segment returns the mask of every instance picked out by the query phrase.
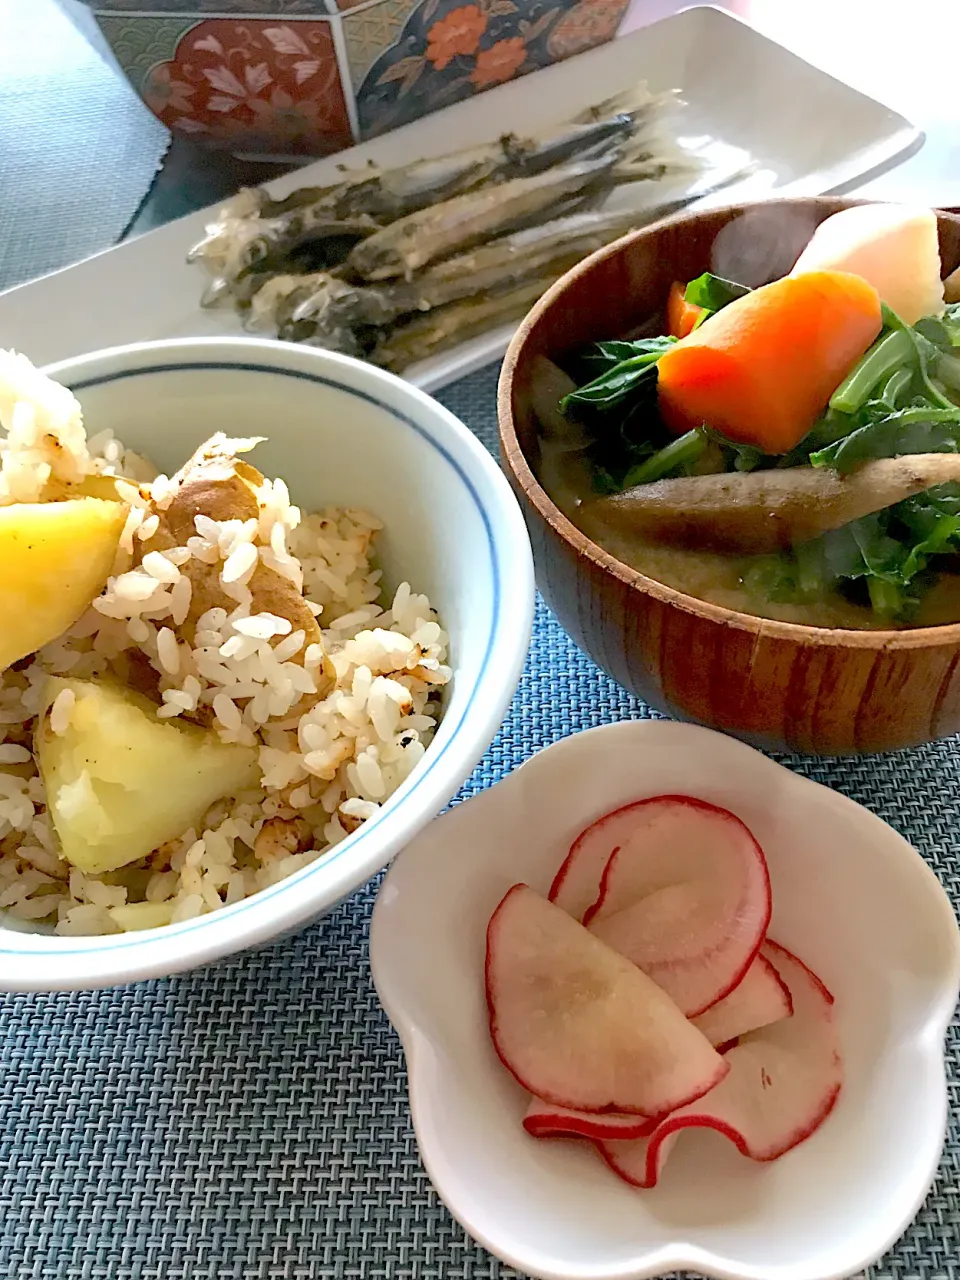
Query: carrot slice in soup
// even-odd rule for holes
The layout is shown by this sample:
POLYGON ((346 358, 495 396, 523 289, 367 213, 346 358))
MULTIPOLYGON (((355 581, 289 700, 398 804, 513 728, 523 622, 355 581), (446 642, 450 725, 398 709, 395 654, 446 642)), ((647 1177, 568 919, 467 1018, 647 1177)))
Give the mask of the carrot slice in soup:
POLYGON ((658 361, 659 404, 664 421, 679 434, 706 423, 737 443, 752 445, 771 454, 791 449, 809 431, 841 381, 877 337, 882 325, 878 291, 859 276, 844 272, 820 271, 780 279, 733 301, 668 350, 658 361))
POLYGON ((686 337, 694 328, 704 309, 692 303, 688 303, 685 298, 685 286, 679 282, 674 282, 671 288, 667 305, 668 334, 678 338, 686 337))

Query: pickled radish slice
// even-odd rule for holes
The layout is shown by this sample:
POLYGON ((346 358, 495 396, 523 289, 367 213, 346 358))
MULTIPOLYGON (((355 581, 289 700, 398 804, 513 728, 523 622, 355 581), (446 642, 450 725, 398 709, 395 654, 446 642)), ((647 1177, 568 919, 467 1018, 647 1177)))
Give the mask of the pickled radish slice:
POLYGON ((575 918, 580 921, 597 899, 604 870, 614 851, 629 838, 634 829, 637 810, 651 802, 644 800, 623 807, 600 817, 582 832, 574 842, 565 860, 556 875, 550 889, 549 899, 575 918))
POLYGON ((792 1003, 789 991, 774 966, 761 950, 739 984, 728 995, 692 1021, 715 1046, 721 1046, 749 1032, 759 1030, 792 1015, 792 1003))
POLYGON ((732 991, 743 979, 763 941, 771 910, 770 881, 763 852, 746 826, 734 814, 691 796, 662 796, 638 803, 613 815, 616 840, 602 877, 598 898, 583 916, 583 923, 599 938, 645 971, 673 1000, 687 1017, 697 1017, 732 991))
POLYGON ((537 1098, 532 1098, 523 1121, 524 1129, 533 1136, 541 1138, 554 1137, 581 1138, 596 1140, 611 1139, 632 1139, 649 1136, 655 1129, 659 1121, 641 1116, 615 1113, 593 1114, 555 1106, 537 1098))
POLYGON ((767 943, 763 953, 774 963, 793 1000, 793 1016, 744 1037, 725 1057, 731 1068, 727 1077, 707 1095, 662 1120, 649 1138, 632 1141, 606 1140, 597 1145, 601 1155, 619 1177, 639 1188, 655 1187, 677 1136, 687 1129, 711 1128, 731 1140, 743 1155, 760 1162, 774 1161, 813 1135, 834 1108, 842 1087, 843 1073, 833 1011, 833 997, 816 975, 791 953, 773 943, 767 943))
POLYGON ((730 1068, 701 1032, 688 1021, 658 985, 560 909, 522 883, 509 889, 488 924, 485 975, 490 1033, 502 1063, 529 1092, 553 1104, 588 1113, 615 1112, 653 1116, 666 1114, 703 1095, 723 1079, 730 1068))

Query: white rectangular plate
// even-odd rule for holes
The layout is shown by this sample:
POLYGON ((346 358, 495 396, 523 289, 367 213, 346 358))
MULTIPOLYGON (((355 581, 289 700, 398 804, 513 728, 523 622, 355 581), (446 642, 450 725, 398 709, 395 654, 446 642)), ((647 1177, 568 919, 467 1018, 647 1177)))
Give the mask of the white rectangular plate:
MULTIPOLYGON (((764 195, 819 194, 845 187, 891 166, 920 145, 924 136, 902 117, 810 65, 730 15, 713 7, 695 7, 558 65, 457 104, 378 139, 302 168, 269 184, 278 196, 304 185, 319 185, 335 180, 339 164, 357 167, 371 159, 394 166, 496 138, 509 130, 530 132, 564 118, 644 79, 655 92, 679 87, 684 100, 683 135, 705 135, 743 150, 757 165, 750 178, 710 198, 711 204, 764 195)), ((186 252, 201 236, 213 210, 207 208, 66 269, 0 294, 0 347, 14 347, 39 365, 112 345, 170 337, 237 335, 243 331, 232 311, 201 311, 198 302, 206 280, 199 268, 186 265, 186 252)), ((502 356, 514 326, 491 332, 409 369, 408 379, 433 391, 502 356)))

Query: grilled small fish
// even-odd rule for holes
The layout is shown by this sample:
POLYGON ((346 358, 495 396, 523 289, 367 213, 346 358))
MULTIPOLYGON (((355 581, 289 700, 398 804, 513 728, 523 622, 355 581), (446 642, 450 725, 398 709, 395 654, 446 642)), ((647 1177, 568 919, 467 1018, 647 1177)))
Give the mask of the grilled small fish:
POLYGON ((248 312, 244 321, 245 328, 251 331, 277 332, 280 327, 293 319, 296 307, 302 299, 320 290, 329 278, 325 271, 305 275, 291 274, 274 274, 266 278, 251 298, 248 312))
POLYGON ((200 305, 202 309, 211 309, 232 302, 230 283, 225 277, 220 276, 213 279, 207 286, 201 296, 200 305))
POLYGON ((323 271, 305 275, 289 274, 272 276, 264 282, 251 299, 246 325, 248 329, 281 331, 303 322, 332 330, 348 329, 366 323, 361 318, 350 316, 346 307, 336 311, 332 305, 341 299, 349 300, 356 288, 323 271), (311 311, 300 313, 299 307, 307 299, 315 300, 315 305, 311 311))
POLYGON ((262 273, 269 270, 290 272, 300 267, 309 270, 334 266, 346 261, 352 248, 360 241, 378 229, 378 224, 365 215, 354 219, 338 219, 316 206, 310 206, 287 218, 262 223, 260 234, 247 240, 239 256, 233 265, 232 281, 240 281, 250 272, 262 273), (276 225, 279 221, 285 223, 282 232, 277 232, 276 225))
POLYGON ((418 316, 394 330, 374 348, 369 358, 373 363, 400 373, 410 365, 488 331, 497 326, 520 320, 549 287, 551 280, 540 279, 479 299, 466 299, 418 316))
POLYGON ((327 319, 354 327, 365 325, 383 327, 409 311, 418 310, 416 291, 413 286, 399 286, 395 289, 383 289, 371 286, 346 285, 343 291, 335 295, 331 291, 326 280, 320 280, 315 288, 300 293, 291 317, 295 322, 327 319))
POLYGON ((263 189, 244 189, 222 207, 203 240, 192 248, 187 259, 201 263, 214 275, 230 280, 245 269, 269 258, 284 271, 283 255, 312 236, 323 223, 349 221, 363 216, 383 225, 476 189, 524 176, 531 176, 585 155, 606 141, 644 136, 656 151, 667 145, 665 138, 656 138, 664 108, 675 94, 652 95, 643 84, 587 109, 572 120, 556 125, 533 137, 504 136, 497 141, 388 170, 373 164, 357 171, 342 169, 343 178, 327 186, 298 189, 283 198, 273 198, 263 189))
POLYGON ((205 238, 192 247, 187 256, 187 261, 200 263, 214 279, 222 279, 228 283, 244 265, 247 245, 256 240, 261 233, 262 223, 258 218, 240 214, 235 215, 221 211, 216 221, 207 224, 205 238))
POLYGON ((410 279, 415 271, 429 263, 452 255, 536 219, 564 199, 616 184, 613 169, 623 155, 617 146, 605 146, 597 155, 527 178, 519 178, 490 189, 468 194, 400 220, 371 235, 351 252, 348 262, 360 276, 373 281, 400 276, 410 279))
POLYGON ((390 222, 485 185, 536 174, 591 153, 597 146, 614 139, 626 139, 656 123, 664 107, 676 95, 668 94, 654 95, 642 84, 591 107, 574 119, 550 127, 537 135, 520 137, 510 132, 496 141, 394 169, 365 174, 342 191, 336 211, 342 218, 364 213, 390 222))
MULTIPOLYGON (((387 222, 384 205, 405 203, 402 192, 390 192, 389 180, 403 186, 403 170, 386 176, 377 169, 329 188, 320 189, 315 201, 295 204, 276 216, 239 219, 228 217, 209 226, 206 238, 190 251, 189 261, 198 261, 230 283, 249 271, 271 263, 274 270, 288 271, 294 254, 328 237, 356 232, 355 239, 387 222)), ((427 174, 408 193, 413 208, 421 208, 458 191, 471 189, 489 175, 489 167, 465 156, 449 162, 430 162, 436 174, 433 182, 427 174)))
POLYGON ((280 326, 278 333, 279 340, 293 342, 301 345, 312 346, 359 358, 367 353, 356 333, 352 329, 322 325, 315 322, 295 322, 291 321, 280 326))
POLYGON ((304 297, 293 313, 295 319, 316 318, 325 312, 331 321, 351 325, 385 326, 405 314, 426 311, 509 283, 518 284, 530 278, 557 278, 582 258, 629 231, 638 223, 634 212, 600 210, 577 213, 497 238, 457 256, 435 263, 409 282, 347 287, 334 298, 322 279, 316 292, 304 297))
MULTIPOLYGON (((686 204, 692 196, 674 194, 685 188, 702 195, 704 183, 686 181, 680 185, 639 182, 629 188, 637 194, 621 207, 582 210, 499 237, 459 255, 434 263, 409 281, 393 280, 382 284, 356 285, 327 271, 259 277, 247 276, 240 285, 252 287, 246 327, 277 332, 287 341, 304 341, 353 354, 367 350, 369 331, 380 328, 380 345, 386 359, 401 361, 407 343, 423 343, 424 326, 410 322, 401 328, 403 349, 393 354, 388 328, 406 316, 428 318, 421 313, 442 309, 442 324, 460 323, 461 312, 452 311, 450 305, 467 299, 471 318, 481 322, 473 300, 480 293, 498 294, 536 279, 538 293, 583 257, 631 230, 686 204), (663 201, 664 189, 674 198, 663 201)), ((744 171, 740 159, 714 182, 718 187, 744 171)), ((499 315, 502 304, 497 300, 494 311, 499 315)), ((450 342, 463 340, 457 333, 450 342)))
POLYGON ((336 197, 345 185, 342 181, 325 188, 300 188, 284 198, 275 199, 263 188, 243 188, 220 207, 214 220, 205 226, 205 237, 194 245, 187 254, 187 261, 200 263, 213 275, 233 275, 244 266, 243 251, 247 243, 261 237, 267 224, 273 224, 284 215, 290 215, 303 207, 322 207, 329 218, 333 216, 336 197))
POLYGON ((310 205, 315 205, 328 200, 332 209, 345 184, 342 180, 324 187, 306 187, 298 188, 284 197, 274 198, 263 188, 257 188, 259 199, 259 208, 256 216, 266 219, 272 219, 310 205))
POLYGON ((441 305, 473 292, 480 292, 509 280, 518 283, 528 278, 566 269, 561 263, 577 261, 632 229, 638 221, 633 211, 599 209, 577 212, 507 234, 451 258, 435 263, 411 284, 419 295, 418 310, 441 305))

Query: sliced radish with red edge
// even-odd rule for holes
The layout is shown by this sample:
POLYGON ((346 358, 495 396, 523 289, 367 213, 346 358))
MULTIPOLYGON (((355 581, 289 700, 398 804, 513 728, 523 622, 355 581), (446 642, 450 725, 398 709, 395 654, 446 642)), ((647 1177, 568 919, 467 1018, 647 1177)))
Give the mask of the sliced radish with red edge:
POLYGON ((635 1139, 649 1136, 655 1129, 660 1121, 640 1116, 614 1113, 592 1114, 555 1106, 537 1098, 532 1098, 522 1124, 526 1131, 536 1138, 547 1138, 558 1137, 591 1139, 597 1141, 607 1139, 635 1139))
POLYGON ((640 1188, 655 1187, 676 1137, 686 1129, 711 1128, 731 1140, 742 1154, 761 1163, 775 1160, 813 1135, 834 1108, 842 1086, 843 1072, 833 1013, 833 997, 820 980, 796 956, 775 944, 766 943, 763 954, 774 964, 790 992, 794 1011, 792 1016, 744 1037, 725 1057, 731 1068, 729 1075, 709 1094, 660 1121, 650 1138, 633 1141, 603 1141, 597 1145, 601 1155, 619 1177, 640 1188))
POLYGON ((637 811, 649 804, 648 799, 630 804, 600 817, 578 836, 555 877, 549 892, 549 899, 576 919, 582 921, 585 914, 597 900, 604 871, 613 853, 632 836, 636 825, 637 811))
POLYGON ((692 1021, 721 1052, 740 1036, 766 1027, 792 1015, 792 1003, 789 991, 774 966, 761 951, 753 961, 740 983, 726 996, 692 1021))
POLYGON ((551 1104, 589 1113, 615 1112, 660 1117, 698 1098, 719 1083, 730 1070, 726 1062, 655 983, 621 955, 617 954, 560 909, 521 883, 510 889, 492 916, 487 931, 485 978, 491 1038, 502 1063, 529 1092, 551 1104))
POLYGON ((618 811, 615 844, 603 873, 598 896, 582 920, 598 938, 636 964, 668 993, 686 1017, 697 1017, 732 991, 743 979, 762 943, 771 913, 770 880, 762 850, 747 827, 733 814, 701 800, 684 796, 661 796, 632 805, 629 826, 625 810, 618 811))

